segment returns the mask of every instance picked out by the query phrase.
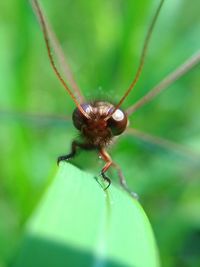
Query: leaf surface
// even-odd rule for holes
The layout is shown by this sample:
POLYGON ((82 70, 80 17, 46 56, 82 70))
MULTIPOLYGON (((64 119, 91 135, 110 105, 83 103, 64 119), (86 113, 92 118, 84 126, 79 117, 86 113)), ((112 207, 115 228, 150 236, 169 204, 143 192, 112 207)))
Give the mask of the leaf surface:
POLYGON ((20 267, 34 266, 41 267, 88 266, 100 266, 127 267, 131 266, 138 267, 155 267, 159 266, 157 251, 151 227, 147 218, 143 210, 138 201, 132 198, 124 191, 113 184, 105 191, 93 176, 80 170, 69 163, 62 163, 55 178, 49 187, 35 212, 27 225, 25 236, 15 266, 20 267))

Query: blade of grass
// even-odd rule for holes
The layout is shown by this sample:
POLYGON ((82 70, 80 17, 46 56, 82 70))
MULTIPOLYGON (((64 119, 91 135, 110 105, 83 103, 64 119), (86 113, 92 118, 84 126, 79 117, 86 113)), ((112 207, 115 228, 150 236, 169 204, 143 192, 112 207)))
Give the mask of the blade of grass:
POLYGON ((152 231, 148 220, 143 210, 137 200, 133 199, 124 191, 112 184, 107 191, 104 191, 99 183, 95 180, 93 176, 80 170, 68 163, 64 163, 60 165, 58 173, 52 183, 47 190, 35 213, 27 224, 25 236, 16 262, 14 266, 19 267, 32 266, 42 267, 81 266, 105 266, 126 267, 130 266, 139 267, 154 267, 159 266, 157 251, 152 231))

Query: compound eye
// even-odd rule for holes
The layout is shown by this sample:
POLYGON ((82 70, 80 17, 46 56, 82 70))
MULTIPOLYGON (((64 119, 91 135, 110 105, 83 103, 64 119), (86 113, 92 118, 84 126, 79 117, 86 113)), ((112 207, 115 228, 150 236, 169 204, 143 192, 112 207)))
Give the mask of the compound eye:
POLYGON ((115 135, 119 135, 126 129, 127 123, 128 119, 127 121, 127 117, 126 115, 122 110, 118 109, 117 109, 108 120, 108 125, 110 128, 114 136, 115 135))
MULTIPOLYGON (((73 113, 72 117, 74 125, 78 130, 81 130, 83 125, 85 125, 86 124, 88 119, 84 116, 78 108, 76 108, 73 113)), ((91 105, 86 103, 87 104, 82 104, 81 106, 85 112, 89 115, 91 114, 92 110, 92 109, 91 105)))

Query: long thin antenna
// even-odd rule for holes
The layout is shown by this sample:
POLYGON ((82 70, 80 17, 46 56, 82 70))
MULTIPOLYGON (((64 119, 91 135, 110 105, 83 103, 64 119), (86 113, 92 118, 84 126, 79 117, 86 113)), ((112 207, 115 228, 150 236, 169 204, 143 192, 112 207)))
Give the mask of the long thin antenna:
POLYGON ((157 85, 152 89, 144 96, 133 105, 126 110, 127 114, 129 115, 133 113, 144 105, 146 104, 152 100, 160 93, 166 89, 175 81, 185 74, 194 67, 198 64, 200 63, 200 50, 187 60, 180 66, 166 77, 157 85))
POLYGON ((115 107, 112 112, 106 119, 107 120, 111 117, 114 112, 119 108, 125 99, 133 89, 137 82, 140 76, 144 65, 146 54, 149 44, 150 39, 156 22, 162 6, 164 2, 164 0, 161 0, 154 16, 152 20, 146 35, 142 50, 138 67, 134 78, 132 82, 127 90, 124 95, 119 102, 115 107))
POLYGON ((33 7, 36 11, 39 18, 42 29, 43 34, 47 50, 49 59, 50 59, 50 62, 55 73, 60 81, 71 97, 80 111, 85 117, 89 119, 90 118, 89 116, 84 110, 76 98, 73 93, 68 86, 62 77, 56 66, 53 58, 49 41, 48 31, 42 11, 40 6, 37 0, 31 0, 33 7))

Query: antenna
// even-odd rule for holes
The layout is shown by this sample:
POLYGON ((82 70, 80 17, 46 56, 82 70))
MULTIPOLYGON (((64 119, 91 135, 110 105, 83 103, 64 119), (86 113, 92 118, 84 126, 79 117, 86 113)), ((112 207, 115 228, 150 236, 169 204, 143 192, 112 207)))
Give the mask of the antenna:
POLYGON ((60 81, 75 103, 77 107, 80 111, 86 118, 90 119, 89 115, 86 113, 78 101, 75 96, 66 83, 62 77, 55 64, 51 50, 49 39, 48 30, 48 25, 47 25, 41 8, 37 0, 31 0, 32 5, 39 19, 41 25, 44 38, 48 54, 49 59, 52 67, 56 75, 60 81))
POLYGON ((144 65, 147 49, 148 48, 150 39, 156 22, 162 6, 164 2, 164 0, 161 0, 155 14, 154 15, 148 30, 145 38, 139 63, 135 76, 132 82, 127 90, 124 95, 119 102, 115 107, 111 113, 104 119, 107 120, 112 116, 112 115, 121 105, 126 98, 133 89, 135 86, 140 76, 144 65))

